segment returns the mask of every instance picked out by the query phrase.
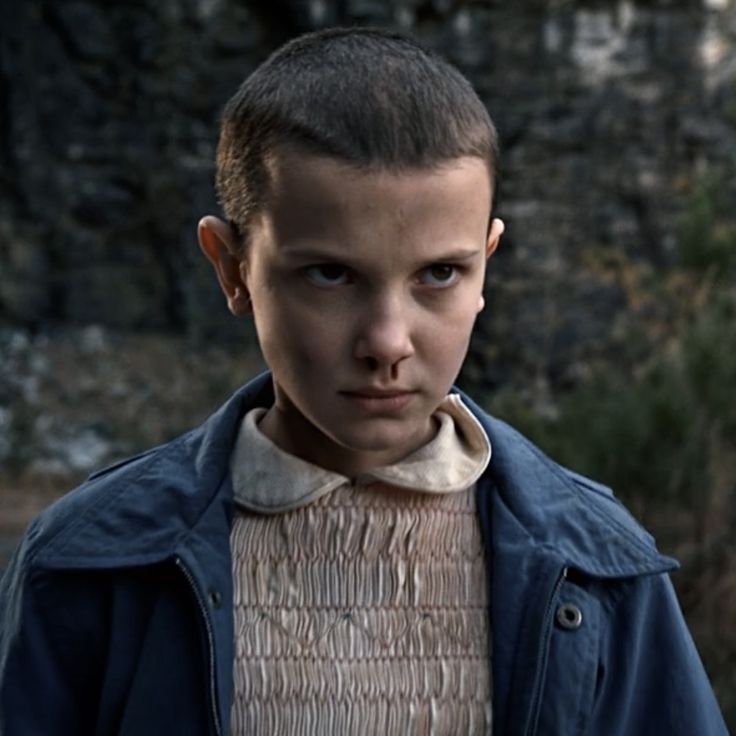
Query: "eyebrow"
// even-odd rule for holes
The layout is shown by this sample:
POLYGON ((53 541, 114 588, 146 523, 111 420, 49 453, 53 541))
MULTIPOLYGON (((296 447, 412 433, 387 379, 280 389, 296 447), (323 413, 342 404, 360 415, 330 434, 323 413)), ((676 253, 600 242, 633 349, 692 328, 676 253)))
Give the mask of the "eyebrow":
POLYGON ((433 261, 460 261, 469 260, 477 256, 484 251, 481 249, 456 249, 458 250, 449 251, 430 260, 433 261))
MULTIPOLYGON (((338 261, 348 263, 352 260, 344 254, 316 248, 295 246, 297 247, 285 249, 284 255, 289 258, 304 260, 312 260, 316 262, 323 261, 338 261)), ((449 250, 426 259, 426 263, 466 261, 476 257, 482 253, 484 249, 473 249, 461 248, 459 249, 449 250)))

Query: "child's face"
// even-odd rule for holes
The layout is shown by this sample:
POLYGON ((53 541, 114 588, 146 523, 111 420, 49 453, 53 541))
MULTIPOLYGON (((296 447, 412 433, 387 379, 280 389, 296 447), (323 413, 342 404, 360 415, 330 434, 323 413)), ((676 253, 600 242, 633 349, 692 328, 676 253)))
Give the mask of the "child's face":
POLYGON ((263 216, 253 228, 245 257, 239 261, 233 236, 222 221, 207 217, 200 224, 200 244, 216 269, 231 310, 236 315, 252 312, 263 355, 273 373, 276 401, 259 426, 283 448, 321 466, 351 475, 396 461, 429 440, 436 430, 431 416, 457 376, 466 353, 474 319, 483 306, 482 292, 486 260, 496 247, 504 225, 496 219, 488 235, 490 188, 485 162, 475 158, 458 159, 441 168, 392 173, 385 171, 362 172, 335 160, 292 153, 280 155, 273 168, 273 194, 263 216))

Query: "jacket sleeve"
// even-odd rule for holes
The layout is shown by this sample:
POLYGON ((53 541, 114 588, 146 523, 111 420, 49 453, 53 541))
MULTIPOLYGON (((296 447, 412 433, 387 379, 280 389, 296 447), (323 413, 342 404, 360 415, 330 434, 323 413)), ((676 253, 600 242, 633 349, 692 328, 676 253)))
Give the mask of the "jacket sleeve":
POLYGON ((683 617, 669 575, 654 575, 627 581, 618 593, 619 597, 608 613, 607 623, 602 629, 598 676, 591 724, 585 733, 635 736, 649 734, 666 734, 670 736, 723 736, 727 730, 707 676, 683 617))
POLYGON ((30 561, 34 530, 32 525, 0 581, 0 736, 53 736, 94 733, 100 680, 100 671, 91 652, 97 651, 98 625, 93 619, 97 612, 79 607, 72 574, 51 575, 41 572, 34 573, 30 561))

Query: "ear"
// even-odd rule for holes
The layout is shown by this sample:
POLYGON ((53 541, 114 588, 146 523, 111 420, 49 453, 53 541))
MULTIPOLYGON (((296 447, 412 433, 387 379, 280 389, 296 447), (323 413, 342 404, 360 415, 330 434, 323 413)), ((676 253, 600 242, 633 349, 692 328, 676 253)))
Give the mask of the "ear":
POLYGON ((491 223, 486 245, 486 258, 490 258, 496 250, 499 244, 502 235, 505 229, 505 224, 500 218, 494 218, 491 223))
POLYGON ((241 316, 252 312, 250 296, 245 282, 241 273, 241 260, 238 255, 239 243, 236 233, 229 224, 214 216, 204 216, 198 224, 198 239, 201 250, 213 266, 221 288, 226 298, 228 307, 231 313, 236 316, 241 316))
MULTIPOLYGON (((500 218, 494 218, 491 223, 485 249, 486 255, 486 259, 490 258, 494 253, 498 247, 502 235, 505 229, 505 224, 500 218)), ((482 293, 479 298, 477 312, 482 311, 485 305, 485 301, 482 293)))

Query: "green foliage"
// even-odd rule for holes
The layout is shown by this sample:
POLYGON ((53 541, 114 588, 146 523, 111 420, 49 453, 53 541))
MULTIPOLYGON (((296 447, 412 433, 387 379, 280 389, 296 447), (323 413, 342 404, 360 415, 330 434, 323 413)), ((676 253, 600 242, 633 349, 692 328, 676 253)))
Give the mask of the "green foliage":
POLYGON ((729 335, 718 335, 730 339, 730 356, 723 362, 721 352, 712 350, 713 343, 703 343, 703 327, 699 321, 683 335, 683 345, 693 345, 689 353, 679 348, 656 355, 633 376, 613 365, 599 368, 590 380, 561 397, 554 417, 542 417, 506 397, 499 402, 496 411, 511 421, 561 463, 609 483, 624 498, 635 503, 638 497, 645 497, 648 504, 666 502, 689 506, 699 504, 711 481, 708 465, 710 432, 713 426, 731 426, 733 409, 728 397, 732 385, 708 380, 713 373, 726 374, 736 352, 736 334, 728 324, 729 335), (706 385, 707 399, 701 388, 706 385))
MULTIPOLYGON (((711 302, 698 313, 682 337, 684 366, 688 388, 700 402, 701 410, 711 420, 727 441, 736 442, 736 334, 736 298, 733 287, 728 289, 724 287, 714 294, 711 302)), ((731 246, 736 252, 736 237, 731 246)))
POLYGON ((681 266, 701 273, 714 272, 719 276, 733 270, 736 265, 736 222, 731 211, 735 195, 733 183, 727 174, 720 173, 708 176, 696 188, 691 196, 689 204, 679 222, 678 259, 681 266))

